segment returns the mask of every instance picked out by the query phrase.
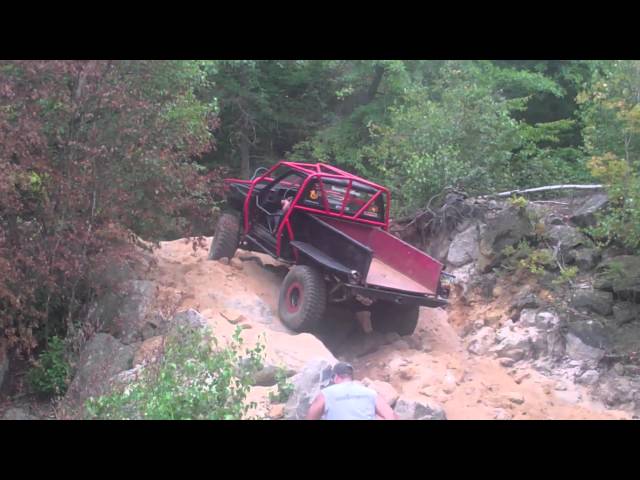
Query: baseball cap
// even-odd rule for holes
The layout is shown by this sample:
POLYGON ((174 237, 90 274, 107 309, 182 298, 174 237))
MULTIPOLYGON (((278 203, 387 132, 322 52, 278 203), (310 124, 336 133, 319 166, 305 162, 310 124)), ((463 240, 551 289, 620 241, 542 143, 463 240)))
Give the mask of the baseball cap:
POLYGON ((333 368, 333 373, 334 375, 343 376, 353 376, 353 366, 348 363, 344 362, 338 362, 333 368))

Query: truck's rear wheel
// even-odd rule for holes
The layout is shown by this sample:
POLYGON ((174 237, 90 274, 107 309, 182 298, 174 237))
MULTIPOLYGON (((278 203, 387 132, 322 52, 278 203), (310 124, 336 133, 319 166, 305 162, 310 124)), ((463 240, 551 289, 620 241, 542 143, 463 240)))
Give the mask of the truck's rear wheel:
POLYGON ((291 329, 298 332, 309 331, 315 327, 324 315, 327 303, 326 286, 323 276, 318 270, 308 266, 300 265, 293 267, 286 276, 280 289, 278 309, 280 318, 285 325, 291 329))
POLYGON ((221 258, 226 257, 230 259, 234 256, 239 244, 240 228, 240 220, 238 216, 231 213, 223 213, 220 218, 216 227, 215 234, 210 249, 208 258, 212 260, 217 260, 221 258))
POLYGON ((397 332, 400 336, 410 335, 414 332, 418 322, 419 312, 419 305, 401 305, 388 302, 379 302, 373 306, 371 313, 371 321, 373 330, 382 333, 386 333, 397 332))

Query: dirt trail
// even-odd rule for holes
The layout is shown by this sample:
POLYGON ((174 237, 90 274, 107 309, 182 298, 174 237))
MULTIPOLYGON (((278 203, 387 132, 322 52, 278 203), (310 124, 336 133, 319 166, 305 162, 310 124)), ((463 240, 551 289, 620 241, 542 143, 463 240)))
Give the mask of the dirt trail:
MULTIPOLYGON (((447 314, 441 309, 422 309, 419 325, 415 333, 427 347, 425 352, 389 344, 368 355, 353 360, 358 377, 390 382, 402 396, 421 401, 430 399, 442 404, 449 419, 489 419, 511 417, 515 419, 617 419, 630 418, 629 413, 609 410, 590 400, 581 386, 567 385, 566 390, 555 390, 558 383, 531 369, 504 368, 494 358, 473 356, 466 351, 459 336, 447 321, 447 314)), ((231 265, 207 260, 207 251, 203 249, 193 250, 191 243, 183 240, 162 243, 155 253, 158 260, 157 280, 167 295, 175 299, 179 309, 195 308, 208 318, 218 337, 229 338, 236 326, 229 322, 243 316, 238 323, 246 328, 244 336, 250 345, 262 334, 266 340, 268 356, 302 364, 311 355, 326 356, 328 352, 311 334, 294 334, 277 319, 277 300, 280 283, 286 272, 267 256, 239 251, 231 265), (245 260, 252 256, 260 261, 245 260)))

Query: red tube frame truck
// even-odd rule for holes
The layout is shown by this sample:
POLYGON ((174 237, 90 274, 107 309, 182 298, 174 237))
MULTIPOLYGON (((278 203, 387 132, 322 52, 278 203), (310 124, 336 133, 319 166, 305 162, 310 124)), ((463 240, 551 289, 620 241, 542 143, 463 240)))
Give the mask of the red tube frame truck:
POLYGON ((226 207, 219 220, 209 254, 209 259, 232 258, 238 248, 268 254, 291 267, 281 286, 278 313, 284 324, 295 331, 310 331, 323 317, 327 303, 341 304, 355 311, 370 311, 373 330, 410 335, 416 328, 420 306, 442 307, 447 304, 449 275, 443 272, 443 264, 389 233, 390 193, 388 189, 330 165, 281 161, 258 176, 258 170, 252 180, 225 179, 226 207))

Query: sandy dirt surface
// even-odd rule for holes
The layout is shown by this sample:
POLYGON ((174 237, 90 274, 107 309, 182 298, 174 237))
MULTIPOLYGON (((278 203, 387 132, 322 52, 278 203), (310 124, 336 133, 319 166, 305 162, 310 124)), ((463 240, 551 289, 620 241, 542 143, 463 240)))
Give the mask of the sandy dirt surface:
MULTIPOLYGON (((455 329, 447 322, 447 314, 443 310, 422 308, 418 329, 414 333, 427 348, 423 351, 389 345, 354 361, 357 377, 390 382, 403 396, 417 400, 432 400, 442 404, 449 419, 490 419, 501 418, 526 419, 616 419, 631 418, 626 412, 606 410, 603 406, 591 401, 582 387, 574 385, 561 386, 532 369, 503 368, 494 358, 474 356, 467 352, 455 329)), ((311 334, 296 334, 285 327, 277 317, 278 287, 287 270, 264 255, 239 251, 229 265, 207 259, 207 252, 211 238, 207 238, 204 248, 194 250, 190 241, 180 240, 165 242, 154 252, 159 262, 155 279, 161 284, 168 308, 182 310, 193 307, 207 317, 218 338, 229 338, 238 324, 244 328, 244 337, 250 346, 260 337, 266 341, 268 358, 275 362, 302 365, 312 358, 334 359, 328 349, 311 334)))
POLYGON ((447 322, 447 314, 441 309, 423 309, 415 335, 419 335, 429 351, 424 352, 408 349, 399 351, 392 345, 384 346, 378 351, 357 360, 354 365, 361 376, 390 382, 403 396, 416 400, 434 400, 443 406, 449 419, 492 419, 510 417, 514 419, 625 419, 630 417, 626 412, 608 410, 603 406, 589 400, 586 392, 582 387, 569 384, 559 386, 557 381, 547 378, 531 368, 515 369, 502 367, 496 359, 473 355, 467 352, 455 331, 447 322), (567 390, 556 390, 558 386, 567 390))

